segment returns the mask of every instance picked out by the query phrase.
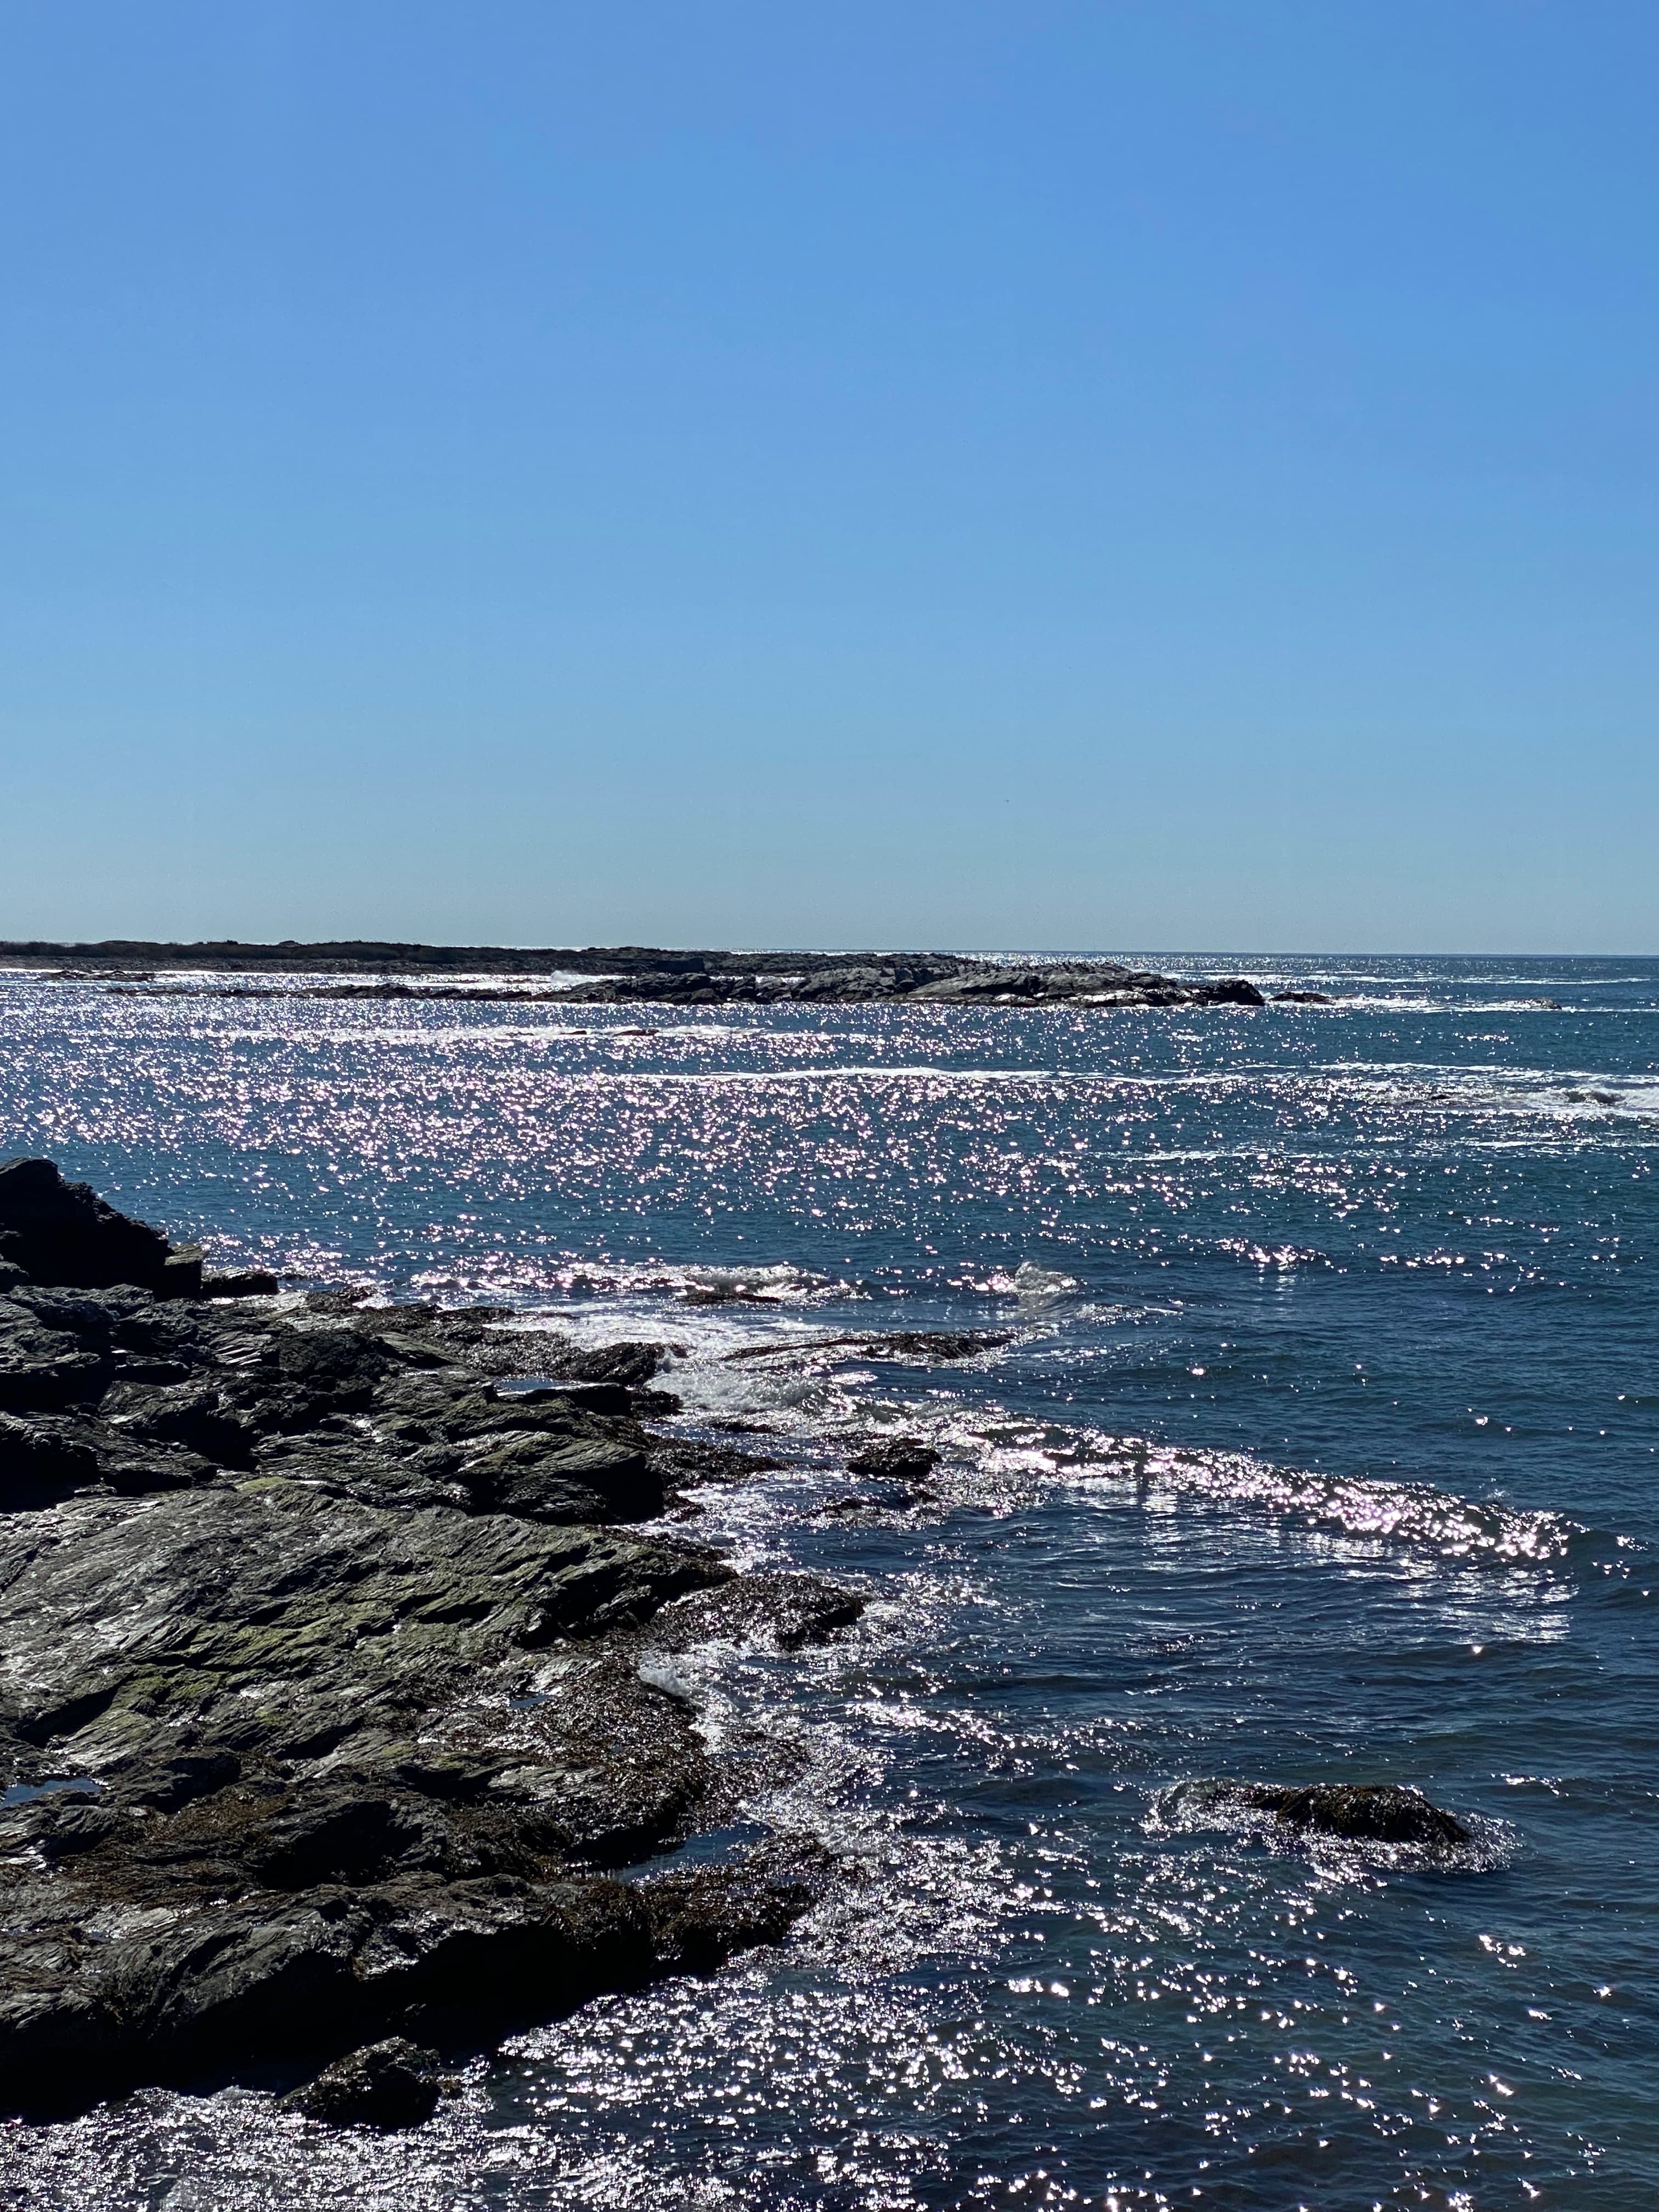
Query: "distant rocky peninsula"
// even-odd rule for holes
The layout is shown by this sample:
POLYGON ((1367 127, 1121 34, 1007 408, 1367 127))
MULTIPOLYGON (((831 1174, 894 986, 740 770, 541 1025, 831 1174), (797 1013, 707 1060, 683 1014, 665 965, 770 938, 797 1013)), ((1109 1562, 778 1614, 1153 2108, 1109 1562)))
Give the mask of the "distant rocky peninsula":
POLYGON ((1011 962, 961 954, 896 952, 810 953, 671 950, 635 946, 536 949, 346 941, 248 945, 228 940, 191 945, 125 940, 71 945, 31 941, 0 942, 0 966, 159 991, 181 988, 166 979, 183 969, 242 979, 224 988, 258 996, 262 975, 357 976, 374 981, 309 985, 314 995, 487 1000, 510 996, 577 1004, 660 1003, 672 1005, 890 1003, 1133 1008, 1265 1005, 1264 994, 1247 978, 1186 981, 1105 959, 1058 958, 1011 962), (524 979, 554 975, 590 979, 541 989, 524 979), (514 978, 513 984, 447 979, 514 978))

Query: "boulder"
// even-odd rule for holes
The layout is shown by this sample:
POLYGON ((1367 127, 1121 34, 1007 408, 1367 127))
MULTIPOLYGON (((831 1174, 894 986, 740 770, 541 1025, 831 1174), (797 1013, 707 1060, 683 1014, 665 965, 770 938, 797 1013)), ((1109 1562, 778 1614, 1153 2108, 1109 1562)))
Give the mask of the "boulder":
POLYGON ((254 1433, 240 1418, 223 1391, 210 1382, 191 1381, 160 1388, 118 1380, 106 1395, 100 1408, 103 1419, 120 1430, 125 1437, 157 1446, 179 1445, 216 1466, 243 1470, 253 1467, 254 1433))
POLYGON ((160 1281, 155 1286, 155 1296, 164 1299, 194 1298, 201 1296, 204 1255, 199 1244, 171 1249, 164 1263, 160 1281))
POLYGON ((161 1294, 166 1291, 172 1248, 161 1232, 111 1208, 88 1184, 66 1182, 56 1164, 46 1158, 13 1158, 0 1164, 0 1255, 21 1267, 37 1283, 97 1287, 131 1283, 161 1294))
POLYGON ((941 1452, 921 1438, 905 1436, 882 1438, 867 1446, 848 1460, 848 1470, 902 1483, 925 1480, 940 1462, 941 1452))
POLYGON ((1468 1831, 1453 1816, 1413 1790, 1387 1784, 1318 1784, 1285 1787, 1220 1778, 1184 1782, 1164 1800, 1164 1810, 1183 1826, 1259 1826, 1264 1817, 1274 1826, 1304 1834, 1443 1852, 1469 1842, 1468 1831))
POLYGON ((643 1451, 604 1437, 559 1437, 532 1433, 510 1435, 463 1466, 460 1477, 481 1510, 509 1513, 528 1519, 555 1523, 611 1523, 653 1518, 663 1510, 663 1483, 643 1451))
POLYGON ((334 2126, 362 2126, 392 2130, 420 2125, 431 2116, 441 2094, 441 2076, 439 2056, 398 2036, 349 2053, 280 2100, 284 2108, 334 2126))
POLYGON ((1452 1814, 1435 1806, 1416 1790, 1392 1785, 1338 1785, 1310 1786, 1264 1793, 1264 1800, 1280 1823, 1295 1829, 1350 1839, 1445 1849, 1468 1842, 1468 1832, 1452 1814))
POLYGON ((0 1511, 34 1510, 74 1489, 97 1482, 100 1465, 95 1450, 84 1442, 66 1436, 48 1425, 0 1413, 0 1511))

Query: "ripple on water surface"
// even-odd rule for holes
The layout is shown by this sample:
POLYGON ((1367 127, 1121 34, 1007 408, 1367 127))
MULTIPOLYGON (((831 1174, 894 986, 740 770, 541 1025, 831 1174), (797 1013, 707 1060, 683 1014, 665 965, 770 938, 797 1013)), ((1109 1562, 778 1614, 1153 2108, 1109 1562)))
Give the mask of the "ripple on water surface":
POLYGON ((1249 1015, 789 1009, 674 1022, 621 1010, 114 998, 93 985, 1 984, 9 1049, 0 1072, 6 1150, 46 1151, 216 1255, 447 1298, 489 1297, 586 1335, 649 1334, 672 1344, 685 1425, 761 1424, 785 1468, 756 1485, 708 1492, 702 1530, 745 1562, 791 1562, 860 1583, 872 1602, 860 1629, 805 1659, 716 1649, 675 1662, 712 1735, 753 1774, 741 1822, 815 1834, 843 1859, 848 1880, 793 1940, 708 1980, 603 2001, 469 2069, 430 2126, 391 2139, 319 2130, 251 2088, 204 2100, 151 2092, 63 2127, 9 2130, 0 2156, 9 2202, 76 2207, 1139 2204, 1631 2207, 1659 2196, 1659 2147, 1647 2090, 1656 1972, 1651 1509, 1659 1423, 1651 1161, 1659 1137, 1659 969, 1642 963, 1282 963, 1267 983, 1351 993, 1346 1004, 1249 1015), (1467 1864, 1433 1867, 1165 1816, 1176 1786, 1201 1778, 1401 1782, 1452 1810, 1478 1840, 1467 1864), (927 1482, 856 1495, 848 1447, 872 1435, 917 1435, 943 1455, 927 1482), (876 1343, 880 1331, 986 1331, 982 1352, 945 1362, 876 1343))

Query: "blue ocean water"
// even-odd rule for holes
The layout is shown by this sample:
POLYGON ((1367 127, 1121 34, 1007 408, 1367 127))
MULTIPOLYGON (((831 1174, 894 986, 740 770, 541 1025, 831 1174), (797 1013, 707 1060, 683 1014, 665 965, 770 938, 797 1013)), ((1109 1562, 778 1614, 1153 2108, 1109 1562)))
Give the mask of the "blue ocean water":
POLYGON ((447 1301, 489 1297, 586 1334, 662 1337, 689 1425, 764 1425, 791 1465, 758 1484, 708 1492, 697 1530, 745 1561, 793 1562, 860 1584, 872 1603, 858 1632, 805 1659, 714 1651, 679 1668, 712 1735, 754 1761, 745 1827, 809 1831, 845 1860, 847 1882, 789 1943, 708 1980, 601 2003, 514 2044, 427 2128, 401 2138, 319 2137, 251 2091, 200 2100, 149 2093, 64 2128, 13 2130, 0 2149, 10 2201, 37 2205, 852 2206, 1634 2207, 1659 2203, 1659 2127, 1650 2091, 1659 1962, 1655 1688, 1659 1463, 1659 961, 1546 958, 1279 961, 1134 955, 1139 963, 1343 994, 1333 1006, 1136 1013, 884 1007, 666 1011, 114 992, 99 983, 0 978, 0 1152, 40 1152, 217 1258, 447 1301), (1468 1820, 1476 1843, 1455 1870, 1182 1823, 1164 1801, 1185 1778, 1406 1782, 1468 1820), (849 1449, 890 1430, 928 1435, 946 1454, 934 1499, 845 1513, 849 1449), (1006 1331, 1009 1340, 963 1366, 907 1366, 817 1339, 899 1328, 1006 1331))

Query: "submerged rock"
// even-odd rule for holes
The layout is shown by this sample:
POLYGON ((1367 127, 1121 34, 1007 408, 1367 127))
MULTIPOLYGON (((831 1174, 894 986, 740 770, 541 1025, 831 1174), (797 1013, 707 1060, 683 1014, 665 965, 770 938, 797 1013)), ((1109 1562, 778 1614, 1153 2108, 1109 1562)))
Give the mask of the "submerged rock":
POLYGON ((1013 1341, 1012 1331, 949 1332, 944 1331, 898 1331, 867 1340, 870 1357, 883 1359, 952 1363, 975 1358, 1013 1341))
POLYGON ((1468 1844, 1471 1837, 1461 1822, 1415 1790, 1390 1784, 1330 1784, 1285 1787, 1223 1779, 1193 1781, 1178 1785, 1164 1801, 1165 1812, 1186 1826, 1232 1825, 1240 1815, 1265 1815, 1276 1825, 1300 1833, 1443 1851, 1468 1844))
POLYGON ((849 1471, 906 1483, 925 1480, 940 1464, 941 1452, 923 1439, 907 1435, 883 1438, 864 1448, 847 1461, 849 1471))

